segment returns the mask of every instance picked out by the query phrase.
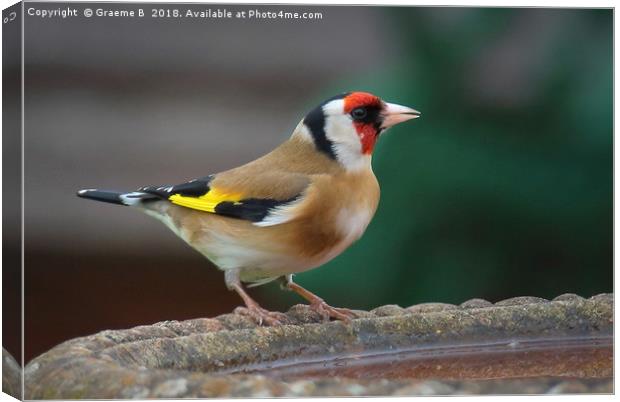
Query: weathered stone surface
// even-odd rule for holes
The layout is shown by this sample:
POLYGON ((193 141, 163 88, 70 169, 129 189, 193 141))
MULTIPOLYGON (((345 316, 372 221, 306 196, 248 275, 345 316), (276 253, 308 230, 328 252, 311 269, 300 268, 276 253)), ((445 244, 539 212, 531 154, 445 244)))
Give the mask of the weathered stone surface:
POLYGON ((520 297, 514 297, 509 299, 503 300, 495 304, 497 306, 510 306, 525 305, 541 303, 547 302, 547 300, 543 298, 527 296, 522 296, 520 297))
POLYGON ((319 317, 305 306, 295 306, 287 313, 290 324, 276 327, 258 327, 247 317, 231 314, 211 319, 199 319, 180 322, 170 321, 118 331, 107 331, 63 343, 30 362, 25 373, 26 397, 30 399, 52 398, 57 399, 95 398, 327 396, 579 392, 611 392, 612 362, 613 295, 599 295, 589 299, 570 297, 552 301, 536 298, 517 298, 492 305, 478 299, 457 306, 433 303, 403 309, 397 306, 383 306, 370 312, 357 312, 362 318, 348 322, 321 322, 319 317), (561 380, 556 377, 570 377, 574 380, 561 380))
POLYGON ((486 300, 482 299, 475 298, 477 299, 472 299, 462 303, 459 307, 466 308, 481 308, 490 307, 494 304, 486 300))
POLYGON ((456 309, 459 307, 454 305, 445 303, 423 303, 408 307, 407 310, 412 313, 423 313, 438 312, 452 310, 456 309))
POLYGON ((6 393, 16 398, 21 399, 21 373, 22 371, 20 366, 9 352, 2 348, 2 392, 6 393))
POLYGON ((554 298, 553 301, 580 301, 584 298, 580 296, 572 293, 568 293, 560 295, 554 298))
POLYGON ((395 305, 386 305, 374 309, 370 312, 376 316, 380 317, 385 316, 393 316, 407 314, 408 312, 407 310, 402 308, 402 307, 395 305))

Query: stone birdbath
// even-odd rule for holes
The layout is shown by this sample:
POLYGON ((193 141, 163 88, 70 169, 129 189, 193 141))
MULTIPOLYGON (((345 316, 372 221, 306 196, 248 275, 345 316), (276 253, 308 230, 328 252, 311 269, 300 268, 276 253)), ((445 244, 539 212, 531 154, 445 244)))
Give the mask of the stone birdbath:
MULTIPOLYGON (((573 294, 565 294, 550 301, 533 297, 518 297, 494 303, 477 298, 458 305, 430 303, 409 307, 383 306, 369 312, 358 311, 360 318, 347 322, 324 322, 304 305, 295 306, 286 313, 291 324, 274 327, 259 327, 247 317, 235 314, 183 321, 169 321, 123 330, 109 330, 64 342, 29 362, 24 371, 25 395, 26 399, 176 398, 417 395, 452 394, 585 393, 613 393, 613 295, 603 294, 586 299, 573 294)), ((21 389, 18 385, 3 382, 3 389, 21 389)))

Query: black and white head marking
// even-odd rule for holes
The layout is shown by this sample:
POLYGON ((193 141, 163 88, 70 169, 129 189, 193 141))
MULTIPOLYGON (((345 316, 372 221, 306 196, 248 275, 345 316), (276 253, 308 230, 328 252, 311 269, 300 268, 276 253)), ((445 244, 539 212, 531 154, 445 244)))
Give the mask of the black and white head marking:
POLYGON ((304 124, 308 130, 318 150, 324 153, 332 159, 337 160, 333 142, 328 137, 325 130, 326 122, 326 117, 324 109, 324 106, 335 100, 340 100, 348 96, 348 93, 344 93, 328 99, 307 114, 303 121, 304 124))

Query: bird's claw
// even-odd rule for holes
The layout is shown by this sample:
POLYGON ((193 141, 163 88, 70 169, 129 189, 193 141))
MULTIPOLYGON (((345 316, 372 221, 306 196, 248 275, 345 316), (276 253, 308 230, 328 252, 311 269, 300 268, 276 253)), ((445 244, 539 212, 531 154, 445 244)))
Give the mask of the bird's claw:
POLYGON ((357 315, 351 310, 345 308, 341 308, 333 307, 329 305, 324 301, 320 300, 310 304, 310 308, 314 311, 321 315, 324 321, 329 321, 330 318, 332 318, 343 321, 348 322, 357 317, 357 315))
POLYGON ((254 320, 258 325, 262 325, 275 326, 282 325, 288 322, 288 317, 284 314, 279 312, 275 312, 269 311, 258 306, 253 306, 251 307, 237 307, 234 311, 235 315, 236 314, 247 316, 254 320))

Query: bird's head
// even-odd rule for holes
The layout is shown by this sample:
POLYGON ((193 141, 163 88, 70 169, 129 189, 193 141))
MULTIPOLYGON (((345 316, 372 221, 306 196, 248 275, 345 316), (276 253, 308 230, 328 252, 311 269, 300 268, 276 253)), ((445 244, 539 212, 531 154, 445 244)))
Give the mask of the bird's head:
POLYGON ((375 95, 365 92, 353 92, 343 94, 330 98, 311 111, 302 121, 298 127, 298 131, 309 140, 313 141, 318 150, 339 162, 346 168, 354 169, 368 165, 376 142, 380 134, 396 124, 419 117, 420 113, 412 108, 385 102, 375 95))

